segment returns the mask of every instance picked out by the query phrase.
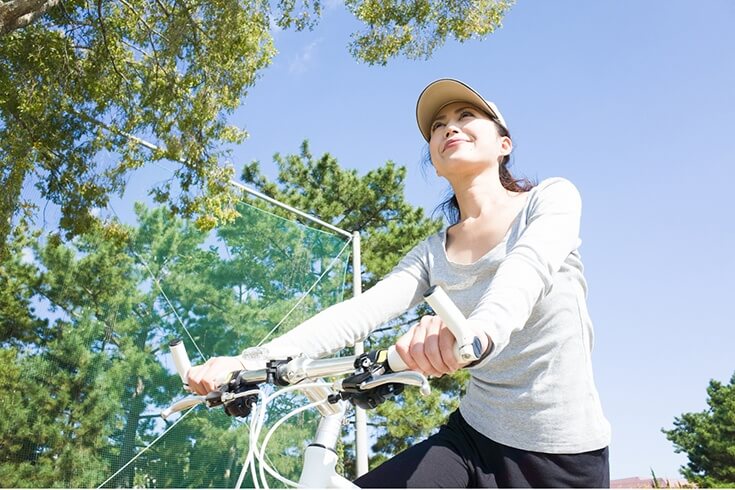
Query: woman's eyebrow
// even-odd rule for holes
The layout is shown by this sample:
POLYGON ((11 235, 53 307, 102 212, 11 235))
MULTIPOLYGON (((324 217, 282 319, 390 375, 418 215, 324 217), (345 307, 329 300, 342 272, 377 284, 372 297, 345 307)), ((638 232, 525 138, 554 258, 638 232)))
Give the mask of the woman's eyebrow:
MULTIPOLYGON (((476 110, 474 106, 468 105, 466 106, 462 106, 454 110, 455 115, 456 114, 468 109, 476 110)), ((446 119, 446 115, 442 114, 443 115, 437 115, 432 122, 432 123, 438 120, 446 119)))

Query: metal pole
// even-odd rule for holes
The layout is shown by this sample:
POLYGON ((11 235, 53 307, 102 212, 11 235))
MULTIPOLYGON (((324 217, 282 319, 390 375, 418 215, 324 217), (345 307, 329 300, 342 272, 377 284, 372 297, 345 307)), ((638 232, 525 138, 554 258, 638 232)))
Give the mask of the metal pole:
MULTIPOLYGON (((323 221, 315 217, 270 197, 233 180, 229 180, 230 184, 248 193, 289 211, 349 238, 352 236, 350 233, 323 221)), ((163 151, 160 147, 152 143, 128 133, 124 132, 112 127, 97 119, 88 115, 74 111, 77 115, 86 119, 94 123, 107 130, 126 137, 137 144, 153 151, 163 151)), ((187 160, 174 160, 183 164, 188 165, 187 160)))
POLYGON ((297 209, 259 192, 233 180, 229 180, 230 184, 248 193, 266 201, 296 214, 340 234, 349 238, 354 236, 348 232, 297 209))
MULTIPOLYGON (((367 418, 364 410, 355 406, 355 431, 356 437, 355 441, 356 467, 356 477, 364 475, 368 470, 367 418)), ((362 293, 361 276, 361 259, 360 236, 356 230, 353 234, 353 295, 358 296, 362 293)), ((364 347, 363 342, 357 342, 354 347, 355 356, 364 353, 364 347)))

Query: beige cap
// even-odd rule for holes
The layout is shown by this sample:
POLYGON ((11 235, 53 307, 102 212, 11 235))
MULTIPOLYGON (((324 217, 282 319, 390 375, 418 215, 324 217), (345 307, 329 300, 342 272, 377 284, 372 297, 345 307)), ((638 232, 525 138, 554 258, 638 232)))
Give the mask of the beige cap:
POLYGON ((478 93, 466 84, 456 79, 440 79, 431 83, 423 90, 418 99, 416 107, 416 116, 419 128, 426 141, 430 141, 431 131, 431 125, 436 114, 445 106, 454 102, 467 102, 487 112, 496 119, 501 125, 507 129, 507 125, 503 117, 494 103, 486 100, 478 93))

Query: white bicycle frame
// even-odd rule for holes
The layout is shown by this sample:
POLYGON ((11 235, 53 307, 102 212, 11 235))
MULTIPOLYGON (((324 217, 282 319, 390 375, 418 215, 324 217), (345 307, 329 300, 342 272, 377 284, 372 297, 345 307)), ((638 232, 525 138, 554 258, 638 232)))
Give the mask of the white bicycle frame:
MULTIPOLYGON (((223 392, 221 402, 227 403, 238 397, 259 393, 264 401, 259 407, 256 403, 251 413, 250 446, 236 489, 240 487, 249 468, 257 489, 259 476, 262 485, 268 489, 265 473, 269 474, 283 483, 304 488, 357 488, 353 483, 336 472, 338 457, 335 450, 348 404, 345 400, 334 403, 327 402, 328 396, 342 392, 342 379, 330 384, 320 378, 340 376, 354 373, 358 355, 338 358, 314 359, 298 357, 286 363, 281 370, 284 379, 291 385, 265 398, 260 390, 236 394, 223 392), (290 417, 311 408, 319 410, 321 417, 314 440, 305 450, 301 475, 297 484, 277 474, 265 461, 265 452, 269 439, 277 428, 290 417), (260 445, 260 434, 263 428, 266 408, 269 401, 286 392, 300 390, 311 403, 288 414, 275 423, 260 445)), ((480 359, 480 339, 473 336, 466 324, 466 319, 456 306, 440 287, 432 287, 425 293, 424 298, 441 318, 456 338, 455 355, 463 366, 480 359)), ((430 393, 429 381, 420 373, 409 370, 392 345, 387 351, 387 363, 392 373, 380 373, 375 377, 360 384, 359 388, 366 391, 385 384, 399 384, 420 386, 423 395, 430 393)), ((176 369, 187 388, 187 372, 191 366, 183 343, 178 341, 171 344, 171 351, 176 369)), ((206 402, 205 396, 189 396, 175 403, 160 414, 165 419, 174 413, 206 402)), ((270 378, 267 370, 241 371, 238 379, 248 383, 261 383, 270 378)))

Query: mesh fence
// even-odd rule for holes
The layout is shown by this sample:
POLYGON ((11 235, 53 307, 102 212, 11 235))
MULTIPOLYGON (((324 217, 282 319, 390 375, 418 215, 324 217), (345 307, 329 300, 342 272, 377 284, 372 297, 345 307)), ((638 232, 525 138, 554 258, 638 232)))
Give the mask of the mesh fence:
MULTIPOLYGON (((306 226, 244 202, 239 206, 240 218, 208 235, 158 209, 136 207, 137 225, 129 228, 125 240, 102 232, 82 237, 70 245, 51 239, 40 242, 17 238, 14 253, 2 266, 0 380, 0 485, 6 487, 148 487, 169 488, 234 487, 248 448, 247 422, 231 418, 221 410, 198 408, 165 422, 158 414, 173 401, 185 395, 166 350, 169 340, 183 338, 194 365, 216 355, 232 355, 284 332, 343 297, 350 248, 346 238, 306 226)), ((306 411, 278 431, 267 450, 272 465, 287 478, 298 479, 301 452, 314 433, 317 414, 306 411)), ((272 421, 303 401, 293 397, 281 399, 270 408, 267 418, 272 421)), ((252 486, 248 475, 242 487, 252 486)))

